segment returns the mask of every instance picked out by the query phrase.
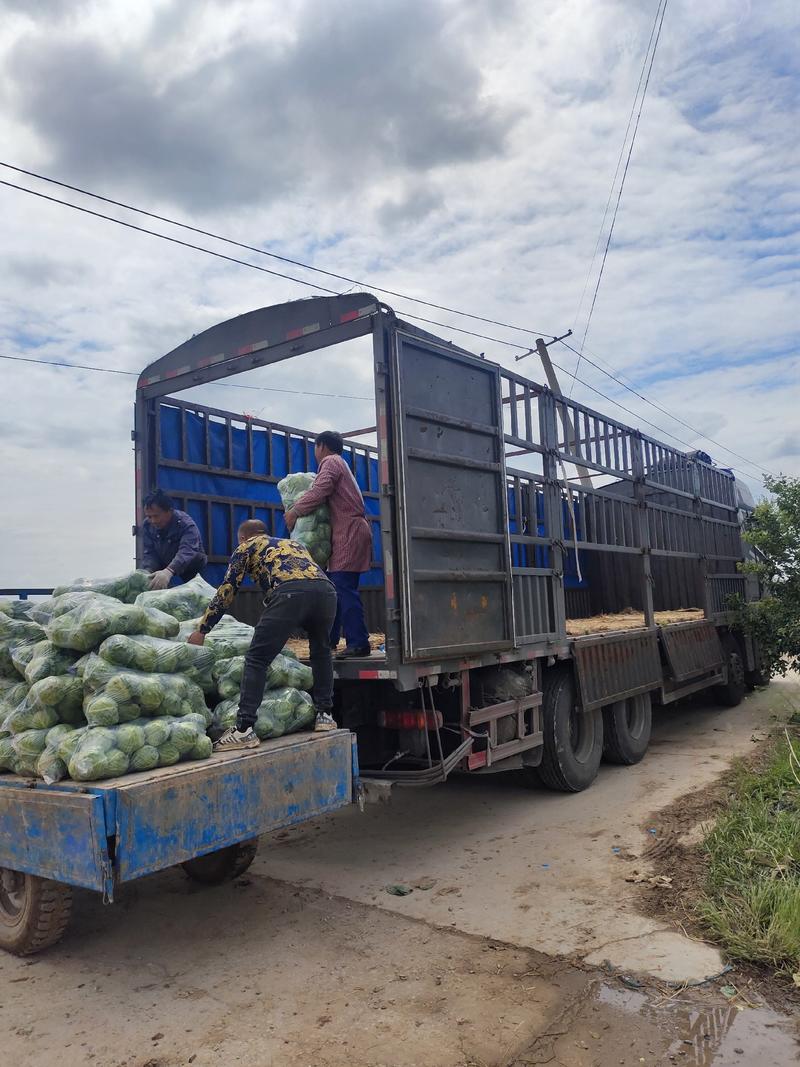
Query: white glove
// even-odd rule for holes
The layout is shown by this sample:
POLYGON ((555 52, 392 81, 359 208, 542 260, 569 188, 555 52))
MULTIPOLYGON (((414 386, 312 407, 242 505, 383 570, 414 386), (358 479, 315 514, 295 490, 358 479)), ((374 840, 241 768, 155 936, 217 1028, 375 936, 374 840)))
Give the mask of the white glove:
POLYGON ((166 588, 173 577, 173 572, 168 568, 153 572, 149 585, 149 590, 158 590, 166 588))

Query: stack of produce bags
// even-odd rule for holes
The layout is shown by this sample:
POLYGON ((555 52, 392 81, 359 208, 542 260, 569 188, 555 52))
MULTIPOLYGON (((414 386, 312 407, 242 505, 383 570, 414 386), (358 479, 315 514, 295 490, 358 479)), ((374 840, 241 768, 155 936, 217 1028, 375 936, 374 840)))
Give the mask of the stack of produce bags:
MULTIPOLYGON (((214 735, 235 721, 244 657, 254 629, 226 615, 201 647, 187 644, 186 637, 196 630, 215 590, 199 577, 181 586, 153 592, 146 589, 149 576, 140 571, 114 579, 80 579, 54 590, 53 596, 37 602, 0 601, 0 770, 54 782, 68 776, 76 781, 93 781, 209 757, 213 745, 206 728, 214 735)), ((312 671, 288 654, 277 657, 271 668, 257 727, 260 737, 276 736, 308 726, 313 720, 313 705, 305 689, 311 689, 312 671)))

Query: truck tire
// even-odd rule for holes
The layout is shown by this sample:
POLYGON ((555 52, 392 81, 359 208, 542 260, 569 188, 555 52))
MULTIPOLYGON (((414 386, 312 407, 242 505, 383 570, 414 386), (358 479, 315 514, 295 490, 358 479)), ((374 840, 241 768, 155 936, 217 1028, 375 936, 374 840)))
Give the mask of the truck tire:
POLYGON ((33 955, 57 943, 62 937, 69 920, 72 903, 72 887, 59 882, 5 868, 0 868, 0 948, 19 956, 33 955))
POLYGON ((237 878, 249 868, 257 854, 258 840, 257 837, 184 862, 181 866, 190 879, 203 884, 214 885, 237 878))
POLYGON ((543 747, 542 760, 537 772, 543 784, 550 789, 567 792, 578 792, 588 787, 597 776, 603 752, 603 717, 601 708, 586 712, 576 707, 575 683, 569 670, 555 670, 545 677, 543 692, 543 747))
POLYGON ((644 757, 650 741, 652 721, 652 703, 650 694, 646 693, 615 702, 603 709, 604 758, 611 763, 622 765, 632 765, 638 763, 644 757))
POLYGON ((725 706, 732 707, 737 706, 742 700, 746 692, 745 663, 739 644, 729 633, 722 638, 722 645, 727 667, 727 682, 714 688, 714 694, 717 700, 725 706))

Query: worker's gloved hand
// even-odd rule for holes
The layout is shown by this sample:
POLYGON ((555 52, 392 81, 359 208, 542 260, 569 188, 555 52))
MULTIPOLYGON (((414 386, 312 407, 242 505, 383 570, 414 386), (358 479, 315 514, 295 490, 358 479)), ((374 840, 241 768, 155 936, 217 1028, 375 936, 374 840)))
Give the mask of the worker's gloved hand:
POLYGON ((149 585, 149 590, 158 590, 166 588, 169 584, 173 576, 173 572, 168 568, 153 572, 149 585))
POLYGON ((297 517, 293 510, 290 509, 285 512, 284 517, 287 528, 290 533, 293 529, 297 521, 297 517))

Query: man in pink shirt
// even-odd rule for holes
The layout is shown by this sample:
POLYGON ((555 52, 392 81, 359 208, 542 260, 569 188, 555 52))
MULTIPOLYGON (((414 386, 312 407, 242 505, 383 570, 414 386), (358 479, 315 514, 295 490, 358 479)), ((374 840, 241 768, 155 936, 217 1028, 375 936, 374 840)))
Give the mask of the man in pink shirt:
POLYGON ((298 517, 306 516, 325 503, 329 506, 332 535, 332 552, 328 566, 328 576, 337 590, 337 611, 331 634, 331 648, 336 649, 343 629, 347 646, 339 655, 339 659, 370 655, 369 636, 365 621, 363 605, 358 590, 360 575, 370 569, 372 554, 372 539, 370 526, 365 516, 364 500, 351 469, 342 457, 343 437, 335 431, 323 431, 315 439, 315 454, 318 470, 313 486, 299 498, 285 516, 287 528, 291 531, 298 517))

